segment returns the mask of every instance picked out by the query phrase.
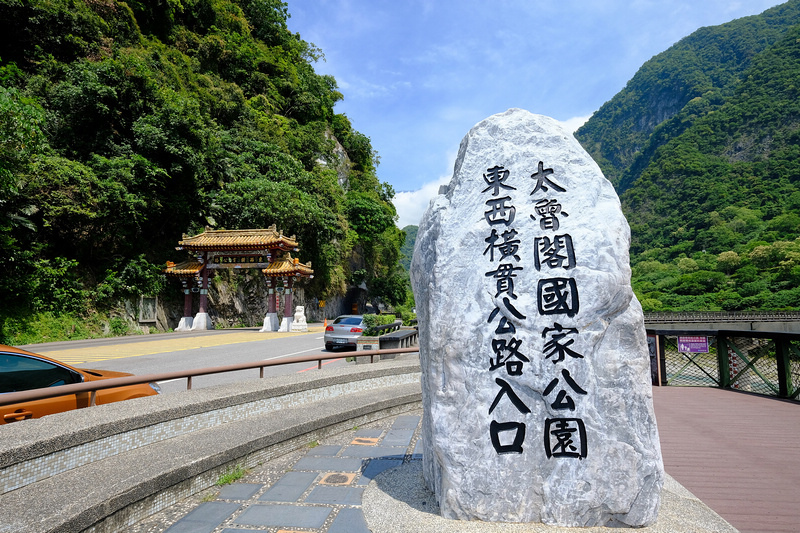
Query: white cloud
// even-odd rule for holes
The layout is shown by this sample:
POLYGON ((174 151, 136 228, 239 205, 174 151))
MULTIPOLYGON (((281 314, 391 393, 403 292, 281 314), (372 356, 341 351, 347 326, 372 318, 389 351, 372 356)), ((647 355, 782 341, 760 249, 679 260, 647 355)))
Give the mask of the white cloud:
POLYGON ((447 185, 452 177, 449 176, 441 176, 438 180, 424 184, 421 188, 415 191, 404 191, 396 193, 393 202, 398 214, 397 226, 400 228, 410 225, 419 225, 422 217, 429 204, 431 199, 437 195, 441 185, 447 185))
MULTIPOLYGON (((398 216, 397 227, 402 228, 409 225, 419 225, 422 217, 430 202, 437 195, 441 185, 448 185, 452 176, 448 174, 440 176, 437 180, 425 183, 421 188, 413 191, 402 191, 396 193, 393 200, 398 216)), ((588 115, 571 118, 560 122, 568 131, 573 132, 585 123, 592 115, 588 115)), ((443 115, 453 114, 453 118, 457 118, 461 113, 459 109, 450 107, 439 111, 443 115)), ((449 167, 453 167, 456 156, 456 151, 449 152, 444 159, 448 161, 449 167)))
POLYGON ((592 115, 585 115, 571 118, 564 121, 560 121, 562 125, 564 125, 567 130, 573 133, 578 129, 586 122, 590 119, 592 115))

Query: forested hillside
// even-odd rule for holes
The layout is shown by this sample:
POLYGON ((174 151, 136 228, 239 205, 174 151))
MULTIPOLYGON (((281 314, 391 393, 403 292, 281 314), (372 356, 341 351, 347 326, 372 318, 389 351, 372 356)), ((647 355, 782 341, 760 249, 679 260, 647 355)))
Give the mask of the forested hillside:
POLYGON ((634 287, 646 310, 800 310, 800 93, 800 1, 793 0, 763 13, 711 28, 704 27, 646 63, 622 91, 603 107, 575 134, 619 190, 632 231, 632 255, 634 287))
POLYGON ((406 271, 410 271, 410 265, 413 254, 415 244, 418 230, 418 226, 412 225, 407 225, 402 230, 405 234, 405 239, 400 251, 401 251, 400 263, 406 271))
POLYGON ((342 96, 333 77, 316 74, 312 66, 322 52, 287 29, 288 7, 280 0, 180 0, 119 2, 115 0, 0 0, 0 227, 1 292, 0 341, 7 325, 49 313, 82 316, 110 309, 121 300, 141 293, 156 294, 164 290, 163 264, 176 256, 174 246, 184 233, 195 234, 207 226, 222 229, 276 226, 289 235, 296 234, 301 245, 300 260, 313 262, 315 277, 307 291, 321 299, 344 292, 355 276, 373 290, 372 297, 394 300, 403 279, 397 262, 404 235, 394 226, 393 190, 376 176, 376 158, 368 137, 354 129, 346 116, 334 113, 333 106, 342 96))

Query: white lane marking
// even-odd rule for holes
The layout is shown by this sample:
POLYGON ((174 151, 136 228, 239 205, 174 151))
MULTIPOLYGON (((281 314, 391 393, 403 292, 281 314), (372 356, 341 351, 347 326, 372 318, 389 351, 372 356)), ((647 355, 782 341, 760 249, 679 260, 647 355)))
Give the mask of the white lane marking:
POLYGON ((284 354, 265 359, 264 360, 264 361, 281 358, 282 357, 287 357, 313 351, 320 351, 321 353, 322 347, 317 347, 319 348, 314 348, 296 352, 288 354, 284 354))

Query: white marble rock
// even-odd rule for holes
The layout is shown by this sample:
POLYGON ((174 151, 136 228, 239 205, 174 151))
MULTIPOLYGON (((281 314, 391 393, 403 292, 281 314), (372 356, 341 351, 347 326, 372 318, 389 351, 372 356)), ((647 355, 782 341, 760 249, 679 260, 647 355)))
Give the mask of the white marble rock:
POLYGON ((517 108, 480 121, 462 140, 451 182, 432 200, 420 225, 410 272, 418 316, 424 412, 423 431, 425 481, 437 496, 443 517, 464 520, 535 522, 574 527, 647 525, 656 521, 664 475, 652 398, 649 358, 642 310, 631 289, 629 259, 630 232, 615 191, 591 157, 556 120, 517 108), (495 444, 491 436, 493 422, 499 427, 495 444), (569 262, 569 238, 574 252, 574 263, 569 262), (514 444, 524 424, 524 440, 514 444))

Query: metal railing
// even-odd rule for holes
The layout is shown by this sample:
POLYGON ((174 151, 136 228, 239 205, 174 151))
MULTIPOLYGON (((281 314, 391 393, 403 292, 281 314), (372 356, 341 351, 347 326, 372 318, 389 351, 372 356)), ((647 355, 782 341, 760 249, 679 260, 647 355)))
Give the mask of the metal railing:
POLYGON ((800 312, 649 312, 644 314, 645 324, 668 323, 687 323, 728 322, 800 322, 800 312))
POLYGON ((380 325, 377 325, 370 328, 374 331, 381 332, 380 335, 382 335, 386 332, 393 332, 399 329, 402 325, 402 320, 397 320, 392 323, 380 325))
POLYGON ((718 387, 795 400, 800 399, 800 334, 782 333, 765 333, 749 331, 715 331, 700 334, 708 339, 708 351, 693 353, 680 351, 677 340, 679 336, 698 336, 697 331, 656 331, 648 329, 648 333, 656 337, 659 360, 660 385, 718 387))
POLYGON ((0 395, 0 406, 86 392, 91 393, 90 406, 95 405, 96 391, 124 386, 179 379, 187 379, 187 390, 191 390, 193 377, 259 368, 260 372, 259 378, 264 378, 264 368, 268 367, 307 362, 318 362, 317 368, 321 369, 325 360, 331 360, 349 357, 370 357, 370 363, 375 363, 375 356, 408 353, 415 353, 419 351, 419 347, 408 347, 393 349, 354 352, 352 356, 339 354, 316 354, 305 356, 298 356, 262 361, 153 374, 115 378, 8 393, 0 395))

